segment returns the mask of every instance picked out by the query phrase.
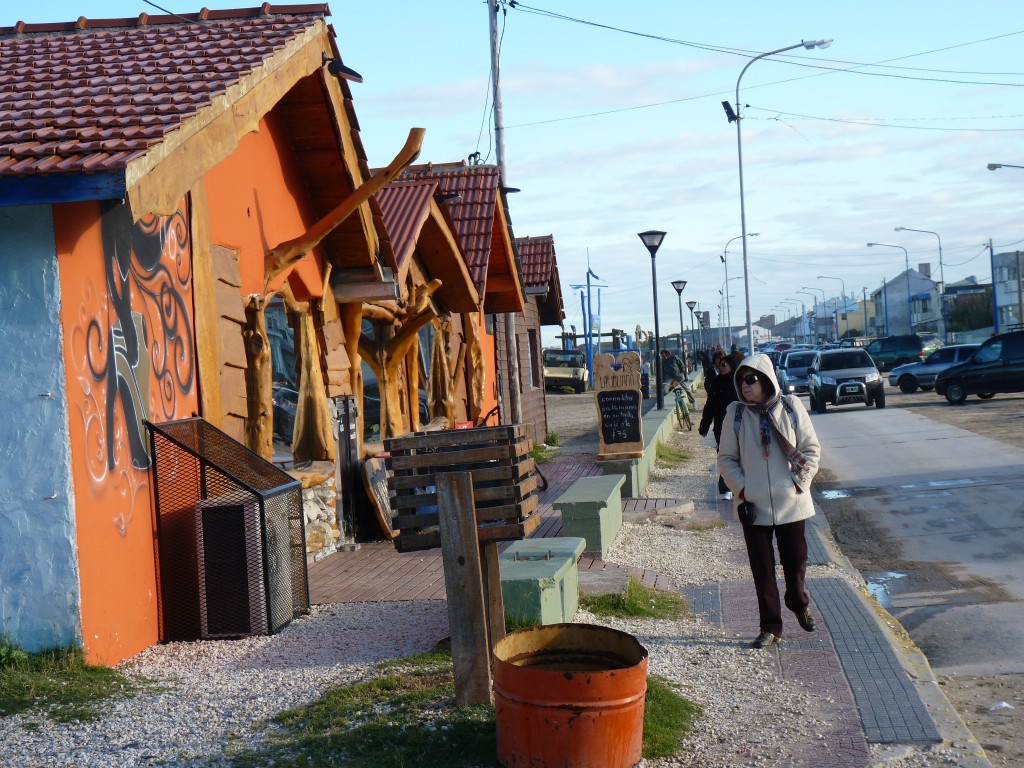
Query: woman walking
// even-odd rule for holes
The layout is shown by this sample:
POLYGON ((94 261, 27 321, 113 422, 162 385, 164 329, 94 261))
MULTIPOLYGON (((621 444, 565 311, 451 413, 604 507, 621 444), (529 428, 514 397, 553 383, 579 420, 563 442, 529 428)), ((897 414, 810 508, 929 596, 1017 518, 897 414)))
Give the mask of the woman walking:
MULTIPOLYGON (((701 436, 707 436, 710 427, 715 437, 716 447, 720 447, 722 429, 728 405, 738 399, 733 374, 744 356, 740 351, 727 355, 716 356, 718 374, 710 382, 706 379, 707 400, 704 405, 698 431, 701 436)), ((718 480, 718 491, 720 499, 733 500, 733 495, 720 474, 718 480)))
POLYGON ((743 531, 759 609, 760 633, 751 646, 763 649, 780 641, 783 629, 782 608, 775 572, 775 538, 785 578, 784 603, 805 631, 815 631, 816 623, 809 610, 810 598, 806 588, 807 548, 804 529, 806 520, 815 514, 810 489, 820 458, 820 445, 809 416, 797 396, 781 396, 771 359, 762 353, 743 359, 734 375, 739 401, 729 405, 725 416, 718 459, 719 472, 736 497, 734 503, 741 520, 749 513, 743 531))

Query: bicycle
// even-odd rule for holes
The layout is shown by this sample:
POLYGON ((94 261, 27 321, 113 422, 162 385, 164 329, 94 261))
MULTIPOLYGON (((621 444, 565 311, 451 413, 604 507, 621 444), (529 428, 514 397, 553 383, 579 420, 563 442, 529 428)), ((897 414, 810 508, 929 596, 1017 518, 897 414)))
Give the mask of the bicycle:
POLYGON ((679 429, 683 429, 684 424, 687 430, 692 431, 693 425, 690 414, 689 401, 689 395, 678 381, 674 379, 672 390, 675 397, 675 405, 674 410, 675 416, 679 429))

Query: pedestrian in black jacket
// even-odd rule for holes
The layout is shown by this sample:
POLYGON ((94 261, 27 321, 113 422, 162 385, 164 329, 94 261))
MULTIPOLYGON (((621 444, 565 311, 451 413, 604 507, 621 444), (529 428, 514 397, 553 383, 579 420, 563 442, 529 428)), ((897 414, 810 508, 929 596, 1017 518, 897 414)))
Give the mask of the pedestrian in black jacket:
MULTIPOLYGON (((706 386, 707 394, 698 431, 701 436, 706 436, 711 427, 716 441, 716 448, 720 446, 722 429, 726 411, 729 404, 739 399, 734 380, 735 371, 744 357, 743 353, 737 351, 721 357, 718 362, 718 375, 706 386)), ((732 494, 721 476, 718 477, 718 489, 721 499, 732 500, 732 494)))

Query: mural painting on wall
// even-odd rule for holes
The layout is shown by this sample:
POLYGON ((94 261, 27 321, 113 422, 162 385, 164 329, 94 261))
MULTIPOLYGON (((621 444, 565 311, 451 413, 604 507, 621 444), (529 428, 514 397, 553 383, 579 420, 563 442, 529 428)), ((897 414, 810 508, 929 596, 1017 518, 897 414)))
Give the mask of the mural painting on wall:
POLYGON ((72 359, 67 362, 81 388, 77 402, 87 447, 86 464, 94 492, 119 494, 128 507, 114 518, 115 527, 124 535, 135 511, 148 511, 148 470, 151 460, 144 420, 161 422, 190 415, 197 409, 190 238, 187 205, 185 200, 171 216, 148 216, 133 224, 129 207, 120 203, 104 204, 101 218, 103 274, 82 274, 80 309, 72 329, 72 359))

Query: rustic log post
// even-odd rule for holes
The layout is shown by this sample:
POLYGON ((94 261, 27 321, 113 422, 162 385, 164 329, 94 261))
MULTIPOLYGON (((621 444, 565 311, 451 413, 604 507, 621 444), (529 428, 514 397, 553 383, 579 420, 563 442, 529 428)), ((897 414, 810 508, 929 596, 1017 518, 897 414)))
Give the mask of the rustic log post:
POLYGON ((254 294, 249 296, 245 304, 245 325, 243 332, 247 367, 245 374, 247 394, 247 416, 245 426, 247 448, 268 461, 272 460, 272 371, 270 350, 265 321, 265 299, 261 296, 254 294))
POLYGON ((334 460, 334 443, 329 412, 324 394, 326 389, 320 362, 320 351, 313 319, 309 311, 304 311, 298 317, 295 347, 299 357, 299 395, 295 418, 292 446, 295 461, 334 460))
POLYGON ((468 408, 470 420, 476 423, 482 414, 484 397, 486 371, 478 323, 480 319, 479 313, 469 313, 464 316, 464 331, 466 335, 468 373, 469 377, 467 384, 468 408))

